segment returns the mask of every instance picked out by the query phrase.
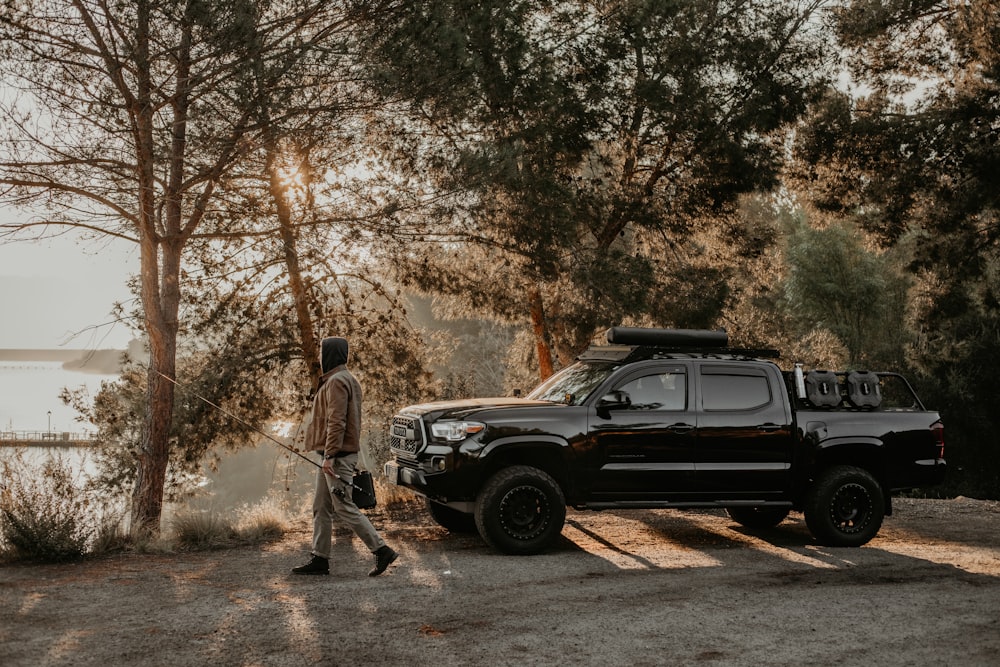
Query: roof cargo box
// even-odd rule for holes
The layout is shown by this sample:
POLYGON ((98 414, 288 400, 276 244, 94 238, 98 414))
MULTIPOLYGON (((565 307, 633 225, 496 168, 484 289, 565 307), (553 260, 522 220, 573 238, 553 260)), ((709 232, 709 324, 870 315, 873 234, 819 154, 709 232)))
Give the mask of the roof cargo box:
POLYGON ((835 371, 815 370, 809 372, 805 377, 806 397, 815 407, 837 407, 842 400, 839 382, 835 371))
POLYGON ((860 408, 871 408, 878 407, 881 402, 881 394, 879 377, 876 373, 867 371, 855 371, 847 374, 847 398, 851 405, 860 408))
POLYGON ((607 330, 607 341, 612 344, 625 345, 635 345, 686 348, 725 348, 728 344, 728 334, 724 329, 716 330, 672 329, 625 327, 613 327, 607 330))

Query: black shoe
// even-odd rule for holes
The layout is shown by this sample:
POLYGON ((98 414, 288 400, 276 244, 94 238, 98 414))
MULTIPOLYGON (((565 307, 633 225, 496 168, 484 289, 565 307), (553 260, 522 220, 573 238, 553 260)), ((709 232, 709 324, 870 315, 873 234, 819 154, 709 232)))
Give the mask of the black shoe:
POLYGON ((369 576, 377 576, 384 572, 390 564, 394 562, 398 557, 398 553, 385 544, 375 551, 376 563, 375 568, 368 572, 369 576))
POLYGON ((292 569, 292 574, 303 575, 329 575, 329 563, 328 559, 313 555, 312 560, 306 564, 292 569))

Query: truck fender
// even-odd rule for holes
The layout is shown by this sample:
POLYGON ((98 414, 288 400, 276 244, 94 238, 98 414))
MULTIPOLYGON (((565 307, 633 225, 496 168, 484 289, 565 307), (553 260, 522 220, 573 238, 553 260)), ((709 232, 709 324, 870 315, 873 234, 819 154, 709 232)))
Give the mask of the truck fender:
POLYGON ((814 477, 822 469, 839 464, 853 465, 868 470, 884 487, 884 443, 880 438, 868 436, 843 436, 829 438, 817 441, 810 465, 810 476, 814 477))
MULTIPOLYGON (((575 456, 574 452, 568 441, 561 437, 548 434, 521 435, 499 438, 491 442, 479 452, 479 458, 485 462, 507 452, 514 452, 518 450, 527 450, 542 451, 554 454, 560 465, 561 469, 548 472, 563 483, 572 485, 573 481, 568 478, 571 468, 570 463, 575 456)), ((520 459, 518 463, 527 463, 520 459)), ((487 469, 491 467, 487 462, 487 469)))
POLYGON ((481 457, 485 457, 490 455, 498 449, 514 446, 524 446, 539 445, 554 446, 562 450, 567 453, 571 453, 568 442, 563 438, 556 436, 539 434, 528 436, 521 435, 499 438, 492 441, 482 449, 479 455, 481 457))
POLYGON ((853 446, 881 448, 884 444, 880 438, 869 436, 836 436, 816 441, 816 447, 820 450, 828 450, 836 447, 853 446))

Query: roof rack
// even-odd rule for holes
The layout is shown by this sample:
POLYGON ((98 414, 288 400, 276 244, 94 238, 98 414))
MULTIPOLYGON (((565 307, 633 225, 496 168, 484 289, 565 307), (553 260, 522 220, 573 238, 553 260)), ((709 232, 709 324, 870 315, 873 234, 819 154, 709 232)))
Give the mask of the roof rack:
MULTIPOLYGON (((657 354, 729 355, 754 358, 780 358, 780 351, 768 348, 740 348, 730 347, 726 330, 644 328, 632 327, 613 327, 606 330, 607 341, 613 345, 607 348, 604 358, 619 360, 638 358, 649 358, 657 354), (624 346, 631 346, 631 351, 623 355, 621 351, 624 346)), ((601 358, 597 347, 590 350, 587 358, 594 359, 601 358)))
POLYGON ((676 358, 686 356, 705 356, 718 357, 729 356, 747 358, 762 358, 775 359, 780 357, 780 352, 775 349, 756 349, 721 347, 665 346, 643 345, 636 346, 616 345, 592 346, 576 358, 582 360, 597 361, 629 362, 646 359, 651 359, 661 356, 665 358, 676 358))
POLYGON ((650 358, 660 355, 669 355, 674 357, 682 355, 715 356, 715 357, 730 356, 749 358, 765 358, 774 359, 780 357, 780 352, 775 349, 760 348, 760 349, 724 347, 674 347, 652 346, 637 346, 626 359, 629 361, 650 358))

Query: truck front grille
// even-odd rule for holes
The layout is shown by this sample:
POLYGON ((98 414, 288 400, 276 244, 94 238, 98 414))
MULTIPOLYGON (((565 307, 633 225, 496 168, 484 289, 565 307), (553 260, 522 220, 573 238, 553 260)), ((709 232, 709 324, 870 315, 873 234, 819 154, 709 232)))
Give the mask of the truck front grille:
POLYGON ((404 415, 398 415, 393 418, 390 433, 390 448, 395 453, 411 457, 419 451, 423 444, 423 435, 419 418, 411 417, 404 415))

